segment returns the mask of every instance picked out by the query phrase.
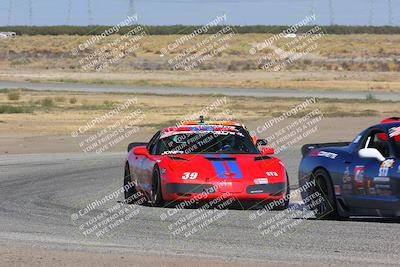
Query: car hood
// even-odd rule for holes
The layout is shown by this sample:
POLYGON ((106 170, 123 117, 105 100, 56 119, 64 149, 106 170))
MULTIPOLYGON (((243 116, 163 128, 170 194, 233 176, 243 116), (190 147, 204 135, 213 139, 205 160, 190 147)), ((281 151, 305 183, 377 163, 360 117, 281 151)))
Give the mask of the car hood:
POLYGON ((283 163, 277 158, 255 154, 197 154, 195 155, 175 155, 163 156, 162 160, 162 164, 171 175, 181 177, 186 172, 197 172, 198 174, 195 180, 204 180, 205 182, 218 181, 224 180, 229 181, 253 180, 259 178, 268 178, 269 183, 282 182, 282 177, 285 177, 285 169, 283 163))

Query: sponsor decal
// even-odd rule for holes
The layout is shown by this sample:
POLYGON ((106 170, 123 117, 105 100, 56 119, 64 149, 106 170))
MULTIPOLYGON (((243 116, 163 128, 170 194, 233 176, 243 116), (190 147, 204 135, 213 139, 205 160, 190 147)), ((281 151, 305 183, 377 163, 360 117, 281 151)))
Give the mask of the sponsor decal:
POLYGON ((351 192, 353 188, 352 184, 343 184, 342 187, 344 191, 351 192))
POLYGON ((382 177, 386 177, 388 174, 389 169, 393 167, 394 163, 394 160, 392 159, 388 159, 390 160, 386 160, 381 163, 378 176, 382 177))
POLYGON ((334 187, 335 193, 335 195, 341 195, 341 189, 339 185, 335 185, 334 187))
POLYGON ((376 188, 371 187, 370 189, 369 187, 368 194, 371 195, 376 195, 377 194, 376 189, 376 188))
POLYGON ((278 173, 273 171, 267 171, 266 174, 268 176, 272 176, 277 177, 278 175, 278 173))
POLYGON ((364 177, 365 171, 365 166, 355 166, 354 171, 354 189, 356 194, 362 194, 364 195, 366 193, 365 188, 365 181, 364 177))
POLYGON ((388 184, 379 184, 375 185, 376 188, 379 189, 377 188, 382 189, 389 189, 392 187, 388 184))
POLYGON ((365 188, 360 187, 359 189, 358 187, 357 193, 361 195, 365 195, 366 193, 365 188))
POLYGON ((350 174, 350 170, 349 166, 346 166, 346 167, 343 178, 343 183, 350 183, 352 179, 350 174))
POLYGON ((380 183, 379 182, 385 183, 390 182, 390 178, 388 177, 374 177, 373 181, 376 183, 380 183))
POLYGON ((263 193, 265 191, 261 190, 251 190, 250 193, 253 194, 263 193))
POLYGON ((354 180, 358 183, 362 183, 364 182, 364 178, 365 166, 355 166, 354 173, 354 180))
POLYGON ((376 189, 376 193, 379 195, 390 195, 392 194, 391 190, 390 177, 374 177, 373 180, 375 185, 374 185, 376 189))
POLYGON ((400 133, 400 127, 393 127, 389 129, 389 137, 391 137, 391 138, 399 135, 400 133))
POLYGON ((373 182, 372 180, 368 180, 367 183, 367 191, 368 195, 376 195, 376 190, 373 186, 373 182))
POLYGON ((322 151, 322 150, 320 151, 316 151, 309 154, 310 156, 323 157, 329 158, 331 159, 335 159, 338 155, 338 154, 326 151, 322 151))
POLYGON ((166 151, 161 154, 162 155, 171 155, 180 154, 184 154, 184 151, 180 151, 174 150, 172 151, 166 151))

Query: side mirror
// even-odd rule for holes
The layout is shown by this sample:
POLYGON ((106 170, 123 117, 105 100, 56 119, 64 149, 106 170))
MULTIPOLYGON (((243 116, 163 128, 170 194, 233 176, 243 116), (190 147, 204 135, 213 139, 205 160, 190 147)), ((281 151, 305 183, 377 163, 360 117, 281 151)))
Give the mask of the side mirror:
POLYGON ((271 155, 275 153, 275 150, 272 148, 263 148, 261 152, 262 155, 271 155))
POLYGON ((152 158, 148 151, 147 151, 146 147, 142 146, 138 146, 140 147, 135 147, 133 150, 133 154, 137 156, 144 156, 149 159, 152 160, 152 158))
POLYGON ((266 139, 258 139, 255 144, 256 144, 257 148, 259 146, 266 146, 268 143, 266 139))
POLYGON ((375 148, 364 148, 359 150, 358 155, 362 158, 374 158, 381 162, 385 161, 385 157, 375 148))

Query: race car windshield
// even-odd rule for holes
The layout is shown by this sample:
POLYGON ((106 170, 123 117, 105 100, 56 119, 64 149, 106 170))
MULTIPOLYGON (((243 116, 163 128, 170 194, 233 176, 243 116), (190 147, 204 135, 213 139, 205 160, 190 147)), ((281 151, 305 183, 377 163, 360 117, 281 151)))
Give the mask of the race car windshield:
POLYGON ((157 154, 165 155, 170 154, 259 154, 259 151, 252 142, 250 138, 240 133, 235 132, 231 133, 226 132, 222 133, 208 132, 201 132, 197 133, 191 133, 177 134, 160 139, 157 149, 157 154))

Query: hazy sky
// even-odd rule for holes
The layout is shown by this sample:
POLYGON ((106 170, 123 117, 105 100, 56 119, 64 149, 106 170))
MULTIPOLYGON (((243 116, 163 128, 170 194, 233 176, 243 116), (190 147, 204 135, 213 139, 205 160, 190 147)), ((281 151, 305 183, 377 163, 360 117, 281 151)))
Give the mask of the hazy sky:
MULTIPOLYGON (((400 0, 332 0, 333 18, 329 11, 329 0, 133 0, 134 6, 139 18, 139 23, 151 25, 194 24, 198 25, 204 24, 225 12, 227 16, 227 24, 243 25, 266 24, 292 24, 297 22, 314 10, 317 17, 317 24, 330 24, 332 18, 336 24, 353 25, 367 25, 371 22, 375 25, 388 25, 390 20, 395 25, 400 25, 400 0), (391 13, 389 11, 390 1, 392 6, 391 13)), ((50 25, 72 24, 77 25, 88 25, 90 20, 88 2, 91 2, 91 15, 93 24, 111 25, 116 24, 125 18, 129 11, 129 0, 0 0, 0 25, 50 25), (69 2, 73 3, 69 9, 69 2)))

